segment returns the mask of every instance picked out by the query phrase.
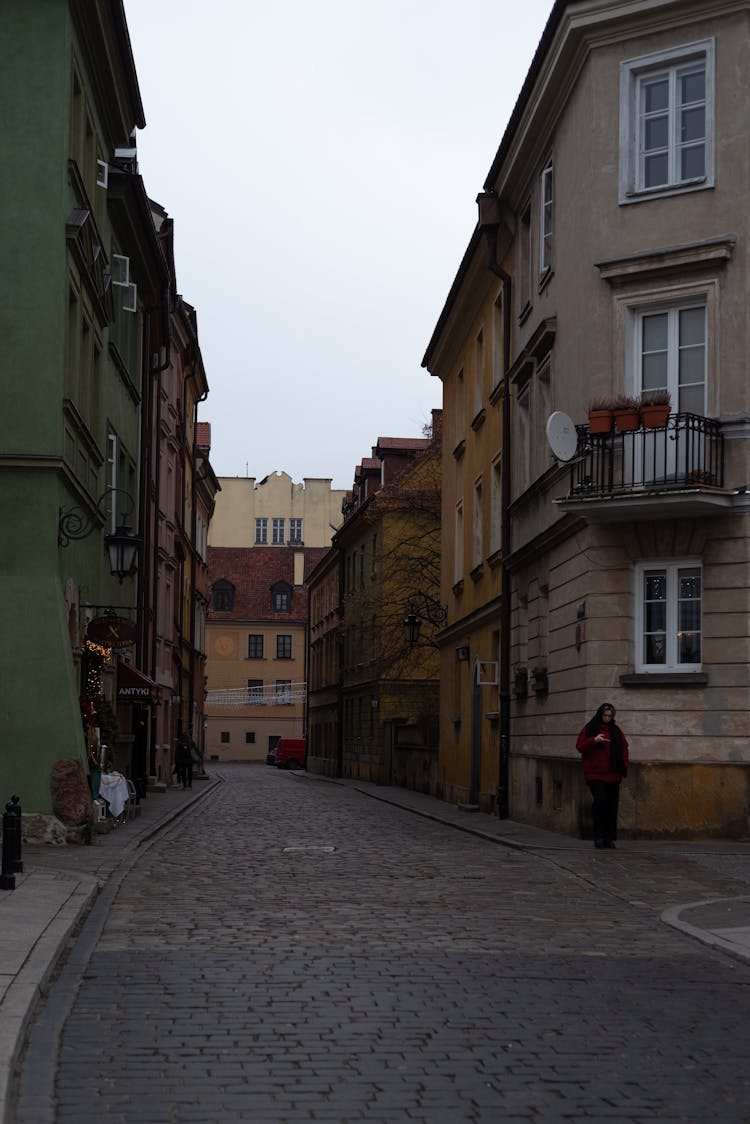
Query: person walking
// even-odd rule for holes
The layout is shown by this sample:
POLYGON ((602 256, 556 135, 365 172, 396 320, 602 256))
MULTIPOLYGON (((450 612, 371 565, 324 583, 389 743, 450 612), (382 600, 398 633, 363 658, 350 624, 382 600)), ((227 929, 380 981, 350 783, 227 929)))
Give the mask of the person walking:
POLYGON ((175 770, 178 780, 184 790, 192 787, 193 760, 192 753, 191 738, 185 731, 178 735, 176 744, 175 761, 175 770))
POLYGON ((629 760, 628 743, 622 731, 615 721, 616 710, 612 704, 603 703, 578 735, 576 747, 581 755, 584 777, 593 798, 594 845, 598 849, 605 848, 614 849, 616 845, 618 808, 621 782, 627 775, 629 760))

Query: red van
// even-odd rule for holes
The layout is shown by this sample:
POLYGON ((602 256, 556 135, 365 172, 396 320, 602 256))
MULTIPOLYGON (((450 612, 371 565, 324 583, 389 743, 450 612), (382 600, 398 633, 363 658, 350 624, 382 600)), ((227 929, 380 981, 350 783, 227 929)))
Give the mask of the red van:
POLYGON ((286 738, 282 737, 278 744, 276 752, 276 764, 278 768, 305 768, 306 738, 286 738))

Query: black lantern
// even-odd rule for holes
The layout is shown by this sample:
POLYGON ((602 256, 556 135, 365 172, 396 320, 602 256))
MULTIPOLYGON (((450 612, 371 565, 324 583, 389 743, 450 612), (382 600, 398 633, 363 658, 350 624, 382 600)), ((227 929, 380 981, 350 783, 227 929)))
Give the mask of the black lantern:
POLYGON ((127 525, 120 525, 114 534, 105 536, 105 544, 109 558, 110 570, 113 576, 117 576, 121 584, 125 577, 134 574, 140 542, 127 525))
POLYGON ((409 646, 414 646, 418 641, 422 623, 420 619, 412 610, 403 621, 406 639, 409 646))

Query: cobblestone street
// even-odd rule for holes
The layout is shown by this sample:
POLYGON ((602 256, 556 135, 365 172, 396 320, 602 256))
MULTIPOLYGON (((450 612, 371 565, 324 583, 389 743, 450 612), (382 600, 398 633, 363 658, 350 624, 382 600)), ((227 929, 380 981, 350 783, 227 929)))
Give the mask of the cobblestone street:
POLYGON ((642 855, 623 842, 615 853, 577 846, 539 854, 501 846, 373 799, 348 787, 258 766, 221 766, 225 781, 155 839, 125 879, 86 958, 78 991, 73 954, 51 991, 27 1049, 16 1113, 19 1124, 110 1122, 368 1121, 372 1124, 543 1121, 724 1121, 750 1121, 750 1074, 746 1060, 750 1017, 750 967, 668 928, 659 918, 665 907, 713 892, 748 894, 748 872, 737 865, 723 873, 718 859, 642 855), (61 1028, 57 1072, 51 1065, 61 1028))

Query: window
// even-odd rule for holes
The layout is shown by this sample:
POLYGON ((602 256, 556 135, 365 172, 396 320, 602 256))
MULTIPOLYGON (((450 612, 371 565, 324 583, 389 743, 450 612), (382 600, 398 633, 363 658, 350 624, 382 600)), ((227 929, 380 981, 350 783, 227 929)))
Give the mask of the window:
POLYGON ((278 634, 276 638, 276 659, 292 659, 292 636, 288 635, 278 634))
POLYGON ((472 529, 472 570, 481 564, 483 555, 483 515, 482 488, 482 478, 478 477, 474 484, 474 499, 472 529))
POLYGON ((714 178, 713 155, 714 41, 708 40, 621 63, 621 98, 620 203, 645 194, 672 192, 712 186, 714 178))
POLYGON ((540 194, 540 278, 544 276, 550 269, 552 263, 553 209, 553 169, 551 163, 546 166, 541 175, 540 194))
POLYGON ((254 744, 256 740, 256 736, 254 731, 245 731, 245 744, 254 744))
POLYGON ((274 592, 272 600, 272 607, 274 612, 289 612, 289 596, 288 592, 274 592))
POLYGON ((521 225, 519 241, 519 250, 520 254, 518 295, 520 305, 518 313, 520 319, 525 319, 531 307, 531 276, 532 252, 531 205, 527 204, 521 215, 521 225))
POLYGON ((221 743, 226 744, 230 742, 230 731, 222 731, 220 734, 220 739, 221 743))
POLYGON ((479 414, 483 407, 484 391, 484 335, 483 330, 480 330, 475 341, 474 372, 473 413, 474 418, 479 414))
POLYGON ((211 595, 211 607, 214 612, 232 612, 234 608, 234 596, 235 588, 232 583, 225 579, 221 579, 213 584, 211 595))
POLYGON ((494 302, 492 321, 492 387, 493 391, 499 384, 504 376, 503 360, 504 356, 503 342, 504 338, 504 324, 503 297, 501 293, 494 302))
POLYGON ((262 634, 250 634, 248 637, 248 659, 263 659, 264 655, 264 638, 262 634))
POLYGON ((669 391, 674 411, 705 415, 706 398, 707 317, 705 303, 690 306, 642 310, 636 314, 637 334, 637 352, 636 391, 647 391, 665 389, 669 391))
POLYGON ((248 703, 260 703, 263 699, 263 680, 256 678, 248 678, 247 683, 248 703))
POLYGON ((255 523, 255 544, 267 544, 268 538, 268 522, 267 518, 256 518, 255 523))
POLYGON ((300 518, 291 518, 289 521, 289 541, 293 543, 302 543, 303 539, 303 520, 300 518))
POLYGON ((276 680, 276 700, 278 704, 286 705, 291 703, 291 687, 292 685, 290 680, 276 680))
POLYGON ((636 658, 636 670, 643 672, 677 672, 700 670, 702 657, 702 571, 699 563, 686 561, 669 563, 640 564, 637 569, 636 658))
POLYGON ((491 488, 490 535, 490 552, 493 554, 501 549, 502 517, 502 458, 500 454, 492 461, 491 488))
POLYGON ((455 531, 454 554, 454 582, 456 583, 462 580, 463 576, 463 501, 461 500, 456 504, 455 513, 455 531))
POLYGON ((285 540, 285 518, 273 518, 272 523, 272 544, 283 544, 285 540))

